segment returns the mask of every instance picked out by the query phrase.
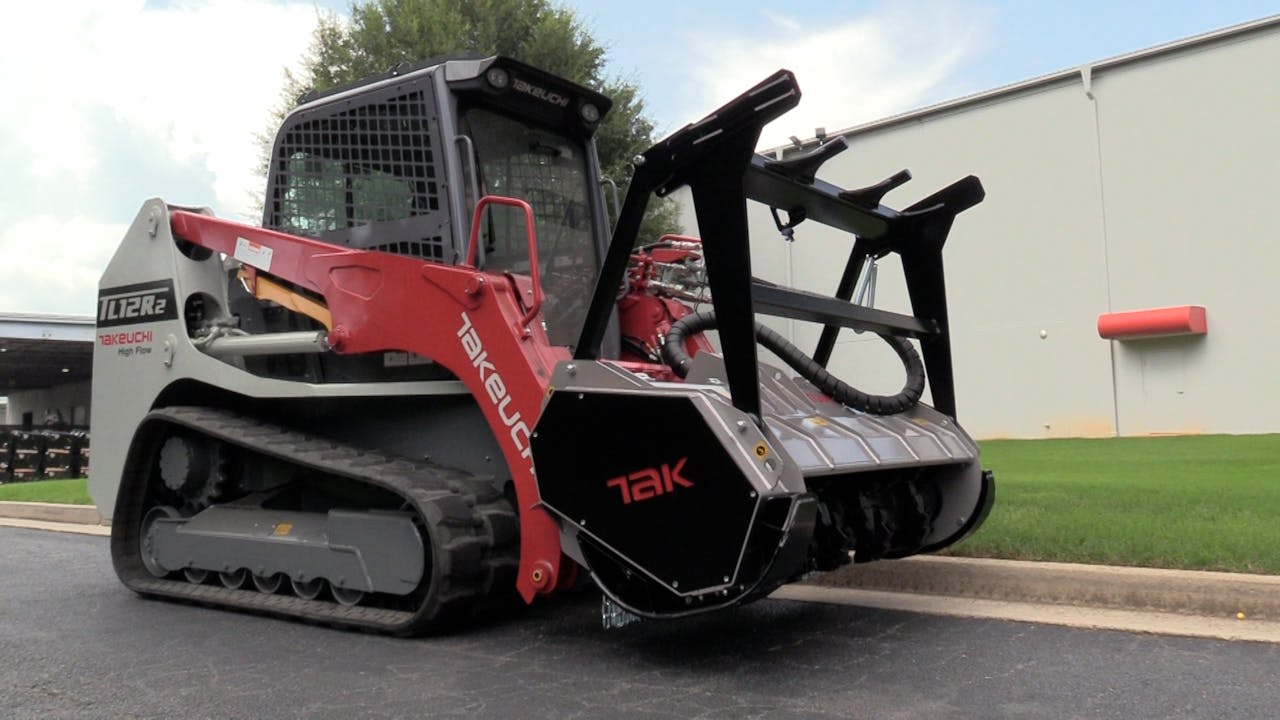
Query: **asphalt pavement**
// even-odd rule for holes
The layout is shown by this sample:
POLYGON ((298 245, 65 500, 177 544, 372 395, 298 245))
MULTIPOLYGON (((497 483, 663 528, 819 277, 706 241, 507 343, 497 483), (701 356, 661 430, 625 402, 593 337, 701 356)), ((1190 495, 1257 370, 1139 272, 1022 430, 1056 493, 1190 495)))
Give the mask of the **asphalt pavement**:
POLYGON ((0 716, 18 718, 351 718, 355 717, 582 718, 951 718, 1107 718, 1273 718, 1280 703, 1280 645, 1097 631, 770 599, 732 611, 673 622, 645 622, 609 632, 599 628, 597 598, 585 593, 444 637, 401 640, 139 598, 120 586, 110 568, 106 538, 0 527, 0 716))

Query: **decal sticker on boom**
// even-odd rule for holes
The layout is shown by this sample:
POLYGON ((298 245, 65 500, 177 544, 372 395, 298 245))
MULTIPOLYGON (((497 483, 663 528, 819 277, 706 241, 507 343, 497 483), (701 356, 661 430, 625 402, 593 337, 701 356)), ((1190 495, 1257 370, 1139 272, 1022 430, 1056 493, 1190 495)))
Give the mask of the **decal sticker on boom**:
POLYGON ((172 320, 177 318, 177 309, 172 280, 163 280, 104 289, 100 290, 97 323, 98 328, 172 320))
POLYGON ((272 248, 249 240, 243 237, 237 237, 233 257, 242 262, 265 272, 269 273, 274 252, 272 248))
POLYGON ((523 458, 531 458, 530 440, 530 430, 517 409, 509 414, 507 409, 512 399, 500 374, 492 363, 488 359, 488 355, 478 334, 466 312, 461 312, 461 319, 463 324, 457 333, 465 352, 478 372, 479 378, 492 404, 496 407, 499 417, 510 432, 511 439, 523 458))

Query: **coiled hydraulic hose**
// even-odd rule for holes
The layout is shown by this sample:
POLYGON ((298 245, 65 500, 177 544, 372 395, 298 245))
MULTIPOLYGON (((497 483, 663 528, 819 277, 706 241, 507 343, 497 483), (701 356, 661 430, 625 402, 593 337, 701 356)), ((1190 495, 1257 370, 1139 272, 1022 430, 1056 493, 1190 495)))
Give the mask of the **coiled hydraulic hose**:
MULTIPOLYGON (((901 391, 893 395, 875 395, 860 391, 836 377, 790 342, 768 327, 756 321, 755 328, 756 339, 823 392, 838 402, 869 414, 888 415, 904 412, 918 403, 925 386, 925 372, 920 357, 912 345, 906 339, 890 335, 880 335, 891 347, 903 363, 907 378, 901 391)), ((684 343, 687 336, 716 327, 716 318, 713 310, 691 313, 673 323, 667 333, 662 352, 664 360, 679 377, 687 376, 691 360, 684 343)))

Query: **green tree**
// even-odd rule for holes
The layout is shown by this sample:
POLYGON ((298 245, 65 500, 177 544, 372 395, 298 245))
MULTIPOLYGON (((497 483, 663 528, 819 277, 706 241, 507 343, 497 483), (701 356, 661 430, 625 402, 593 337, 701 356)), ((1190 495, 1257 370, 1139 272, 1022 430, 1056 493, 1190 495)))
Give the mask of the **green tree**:
MULTIPOLYGON (((606 48, 593 38, 573 11, 542 0, 357 0, 351 5, 349 18, 322 12, 300 74, 286 73, 281 103, 272 117, 272 127, 261 137, 261 171, 266 174, 275 128, 301 95, 314 89, 319 91, 384 72, 402 62, 416 62, 456 52, 505 55, 595 89, 612 98, 614 105, 595 134, 602 171, 623 190, 632 173, 630 159, 653 143, 654 126, 644 115, 644 102, 636 84, 606 73, 606 48)), ((653 198, 638 240, 643 243, 679 229, 676 203, 653 198)))

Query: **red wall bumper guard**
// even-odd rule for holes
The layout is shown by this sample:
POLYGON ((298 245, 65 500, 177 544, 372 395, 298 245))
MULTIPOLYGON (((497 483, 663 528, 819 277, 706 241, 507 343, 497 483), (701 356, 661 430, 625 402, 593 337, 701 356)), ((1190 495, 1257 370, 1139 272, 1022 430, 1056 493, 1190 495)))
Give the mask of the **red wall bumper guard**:
POLYGON ((1102 338, 1123 340, 1144 338, 1189 335, 1203 335, 1207 333, 1206 312, 1204 306, 1177 306, 1171 307, 1114 313, 1106 313, 1099 315, 1097 325, 1099 334, 1102 338))

